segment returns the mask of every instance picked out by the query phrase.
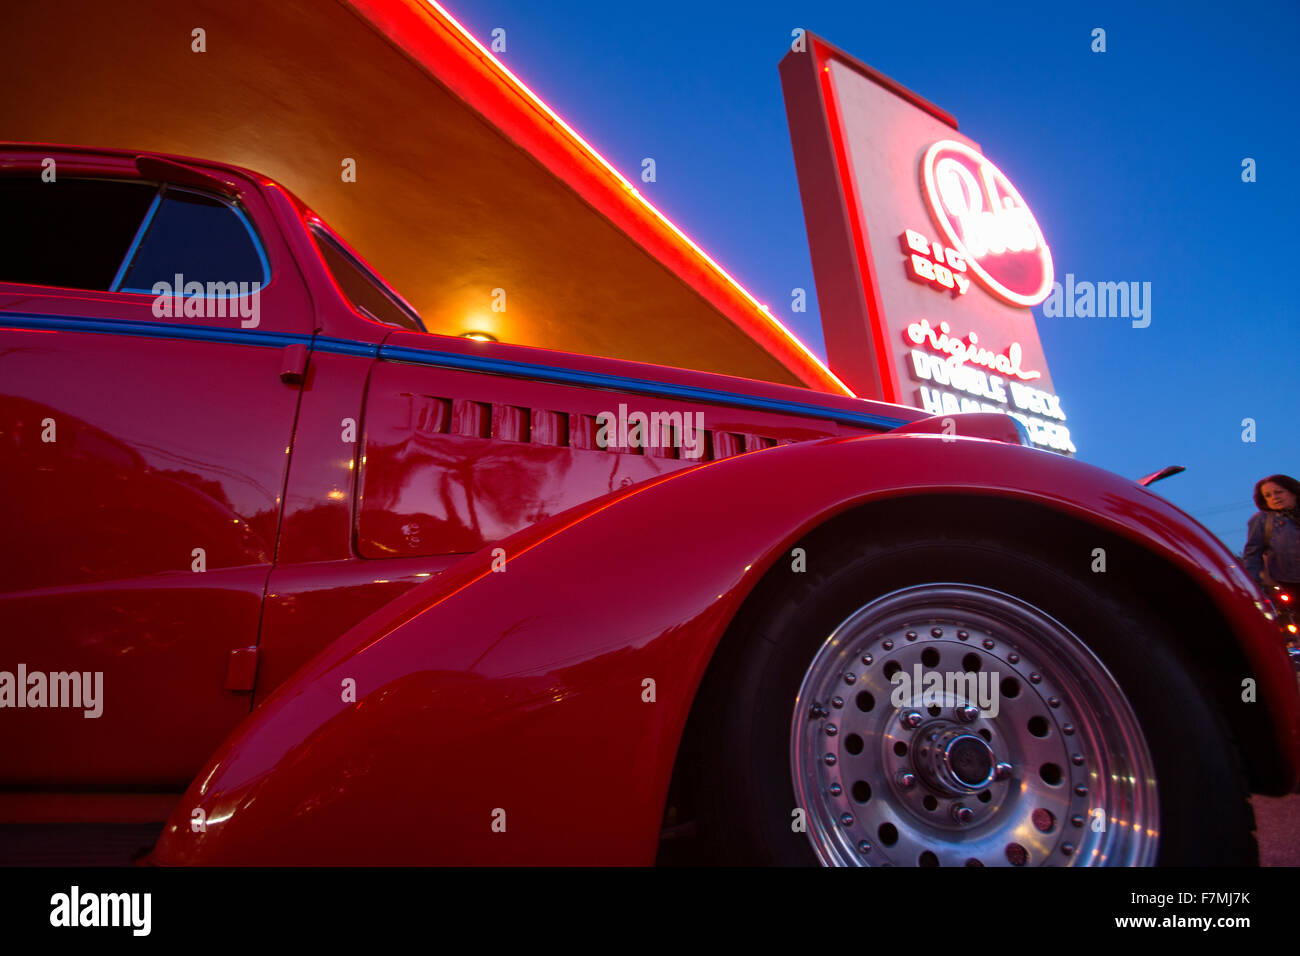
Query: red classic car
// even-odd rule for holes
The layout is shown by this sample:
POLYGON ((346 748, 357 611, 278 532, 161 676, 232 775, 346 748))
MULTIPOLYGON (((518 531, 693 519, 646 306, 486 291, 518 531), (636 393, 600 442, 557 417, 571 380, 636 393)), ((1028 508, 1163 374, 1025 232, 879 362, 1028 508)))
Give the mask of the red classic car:
POLYGON ((969 865, 1250 863, 1257 858, 1249 793, 1291 793, 1300 778, 1300 697, 1270 610, 1222 544, 1184 514, 1137 483, 1029 446, 1013 419, 993 414, 927 419, 919 411, 788 386, 434 334, 332 229, 281 186, 247 170, 198 160, 106 150, 0 146, 5 251, 0 260, 0 457, 5 545, 0 576, 0 825, 6 862, 124 858, 141 846, 152 864, 654 863, 677 862, 969 865))

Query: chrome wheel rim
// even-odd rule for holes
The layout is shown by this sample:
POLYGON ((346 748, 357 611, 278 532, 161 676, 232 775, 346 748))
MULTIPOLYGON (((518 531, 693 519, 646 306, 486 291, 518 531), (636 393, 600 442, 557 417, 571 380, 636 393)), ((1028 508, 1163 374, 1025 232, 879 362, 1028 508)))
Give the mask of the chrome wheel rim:
POLYGON ((1081 865, 1148 866, 1155 862, 1159 836, 1156 776, 1147 745, 1126 695, 1104 665, 1073 632, 1040 609, 1001 592, 971 585, 943 583, 906 588, 883 596, 853 613, 824 641, 804 675, 794 707, 790 739, 790 764, 796 800, 814 853, 824 865, 1081 865))

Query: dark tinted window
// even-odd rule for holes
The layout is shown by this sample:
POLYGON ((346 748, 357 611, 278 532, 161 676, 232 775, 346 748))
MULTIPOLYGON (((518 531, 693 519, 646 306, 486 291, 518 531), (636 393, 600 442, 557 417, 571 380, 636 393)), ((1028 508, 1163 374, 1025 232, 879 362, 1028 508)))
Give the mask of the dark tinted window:
POLYGON ((334 241, 326 230, 313 226, 312 231, 324 259, 337 284, 354 309, 377 321, 416 331, 425 331, 417 315, 404 304, 375 277, 334 241))
POLYGON ((265 282, 267 278, 259 250, 242 217, 232 207, 211 197, 168 188, 127 270, 120 287, 121 291, 151 292, 155 282, 173 283, 177 274, 182 275, 185 282, 265 282))
POLYGON ((139 182, 62 179, 46 183, 35 177, 0 177, 0 281, 96 290, 108 290, 158 187, 139 182))

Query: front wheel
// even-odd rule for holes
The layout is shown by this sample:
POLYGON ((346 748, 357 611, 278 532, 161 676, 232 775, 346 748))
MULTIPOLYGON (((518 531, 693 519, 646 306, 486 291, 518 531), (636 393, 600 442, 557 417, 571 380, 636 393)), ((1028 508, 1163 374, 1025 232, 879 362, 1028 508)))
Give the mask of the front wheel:
POLYGON ((1257 861, 1247 790, 1235 746, 1195 675, 1175 649, 1169 632, 1144 606, 1109 593, 1103 583, 1063 572, 1051 562, 990 541, 932 541, 846 547, 826 556, 825 570, 774 588, 744 615, 720 652, 705 687, 700 829, 711 860, 736 862, 949 866, 1240 864, 1257 861))
POLYGON ((819 648, 803 677, 791 720, 790 763, 796 805, 805 809, 808 835, 816 858, 828 865, 884 864, 962 866, 1092 863, 1138 866, 1154 864, 1159 830, 1158 786, 1153 762, 1127 699, 1109 672, 1074 634, 1037 608, 1001 592, 967 585, 931 584, 902 589, 872 601, 849 617, 819 648))

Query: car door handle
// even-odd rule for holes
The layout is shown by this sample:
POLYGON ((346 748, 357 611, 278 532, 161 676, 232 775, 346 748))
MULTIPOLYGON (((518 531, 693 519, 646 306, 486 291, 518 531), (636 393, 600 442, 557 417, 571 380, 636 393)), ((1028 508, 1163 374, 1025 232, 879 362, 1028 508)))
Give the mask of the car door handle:
POLYGON ((285 346, 282 359, 282 365, 279 375, 282 382, 291 385, 300 385, 304 383, 308 360, 307 346, 301 342, 285 346))

